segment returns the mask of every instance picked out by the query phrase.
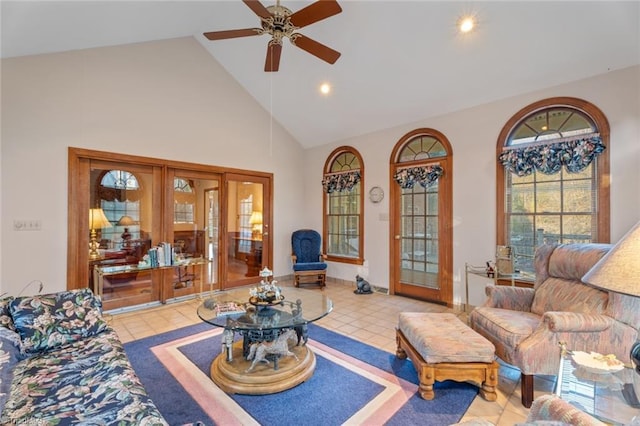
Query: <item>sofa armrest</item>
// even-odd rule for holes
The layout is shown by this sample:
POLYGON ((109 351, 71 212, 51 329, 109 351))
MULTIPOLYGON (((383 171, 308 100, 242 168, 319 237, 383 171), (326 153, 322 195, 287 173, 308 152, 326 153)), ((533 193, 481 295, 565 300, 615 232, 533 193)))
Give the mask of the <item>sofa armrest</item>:
POLYGON ((588 314, 568 312, 547 312, 543 314, 543 320, 541 324, 546 327, 551 331, 556 332, 600 332, 608 329, 614 324, 615 320, 609 316, 598 314, 588 314))
POLYGON ((498 308, 524 312, 530 312, 530 308, 534 298, 534 290, 531 288, 500 286, 494 286, 490 285, 485 288, 485 292, 488 298, 482 306, 487 307, 498 308))
POLYGON ((606 425, 595 418, 584 412, 557 396, 552 394, 547 394, 539 397, 534 400, 527 418, 526 422, 547 421, 557 421, 563 423, 568 422, 585 426, 602 426, 606 425))

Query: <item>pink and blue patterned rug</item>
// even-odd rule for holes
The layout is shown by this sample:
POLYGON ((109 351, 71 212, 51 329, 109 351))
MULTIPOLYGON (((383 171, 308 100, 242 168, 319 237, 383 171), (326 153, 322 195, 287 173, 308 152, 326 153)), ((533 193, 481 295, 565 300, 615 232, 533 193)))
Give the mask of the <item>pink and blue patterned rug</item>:
POLYGON ((224 393, 209 378, 210 365, 214 357, 220 353, 222 329, 205 324, 199 324, 125 344, 125 349, 135 370, 154 402, 171 425, 197 424, 210 425, 323 425, 449 425, 459 421, 477 394, 477 388, 471 384, 448 381, 436 384, 434 401, 424 401, 417 393, 417 374, 410 360, 400 360, 394 355, 315 325, 310 325, 308 345, 316 354, 316 368, 312 377, 294 388, 272 395, 233 395, 224 393))

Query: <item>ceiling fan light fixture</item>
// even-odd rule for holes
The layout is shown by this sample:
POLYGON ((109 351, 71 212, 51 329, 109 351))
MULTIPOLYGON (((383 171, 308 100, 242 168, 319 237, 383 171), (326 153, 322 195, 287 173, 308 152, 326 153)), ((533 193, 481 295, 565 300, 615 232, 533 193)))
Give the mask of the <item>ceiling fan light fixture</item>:
POLYGON ((242 0, 260 19, 261 28, 249 28, 243 29, 207 32, 203 34, 209 40, 220 40, 232 38, 253 36, 266 34, 270 35, 271 39, 267 46, 267 56, 265 62, 265 72, 278 72, 283 39, 287 37, 293 45, 305 51, 330 64, 334 64, 340 56, 340 53, 314 40, 295 32, 299 29, 343 12, 336 0, 318 0, 303 8, 293 13, 290 9, 280 5, 280 0, 276 0, 276 4, 266 7, 258 0, 242 0))

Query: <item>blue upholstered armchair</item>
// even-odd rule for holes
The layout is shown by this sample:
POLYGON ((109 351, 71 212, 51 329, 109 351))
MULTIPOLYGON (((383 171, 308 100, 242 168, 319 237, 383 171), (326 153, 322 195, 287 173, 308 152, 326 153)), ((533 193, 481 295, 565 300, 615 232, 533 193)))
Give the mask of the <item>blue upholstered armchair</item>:
POLYGON ((314 230, 308 229, 301 229, 293 232, 291 240, 292 242, 292 258, 294 274, 294 283, 297 288, 302 283, 315 283, 323 287, 325 286, 327 264, 323 261, 327 258, 321 251, 321 237, 319 233, 314 230))

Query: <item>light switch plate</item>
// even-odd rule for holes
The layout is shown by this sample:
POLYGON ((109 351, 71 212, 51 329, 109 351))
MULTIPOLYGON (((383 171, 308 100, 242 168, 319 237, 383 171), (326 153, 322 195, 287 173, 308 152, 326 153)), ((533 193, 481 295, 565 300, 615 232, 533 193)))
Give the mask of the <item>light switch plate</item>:
POLYGON ((41 220, 13 220, 13 227, 14 231, 41 231, 41 220))

